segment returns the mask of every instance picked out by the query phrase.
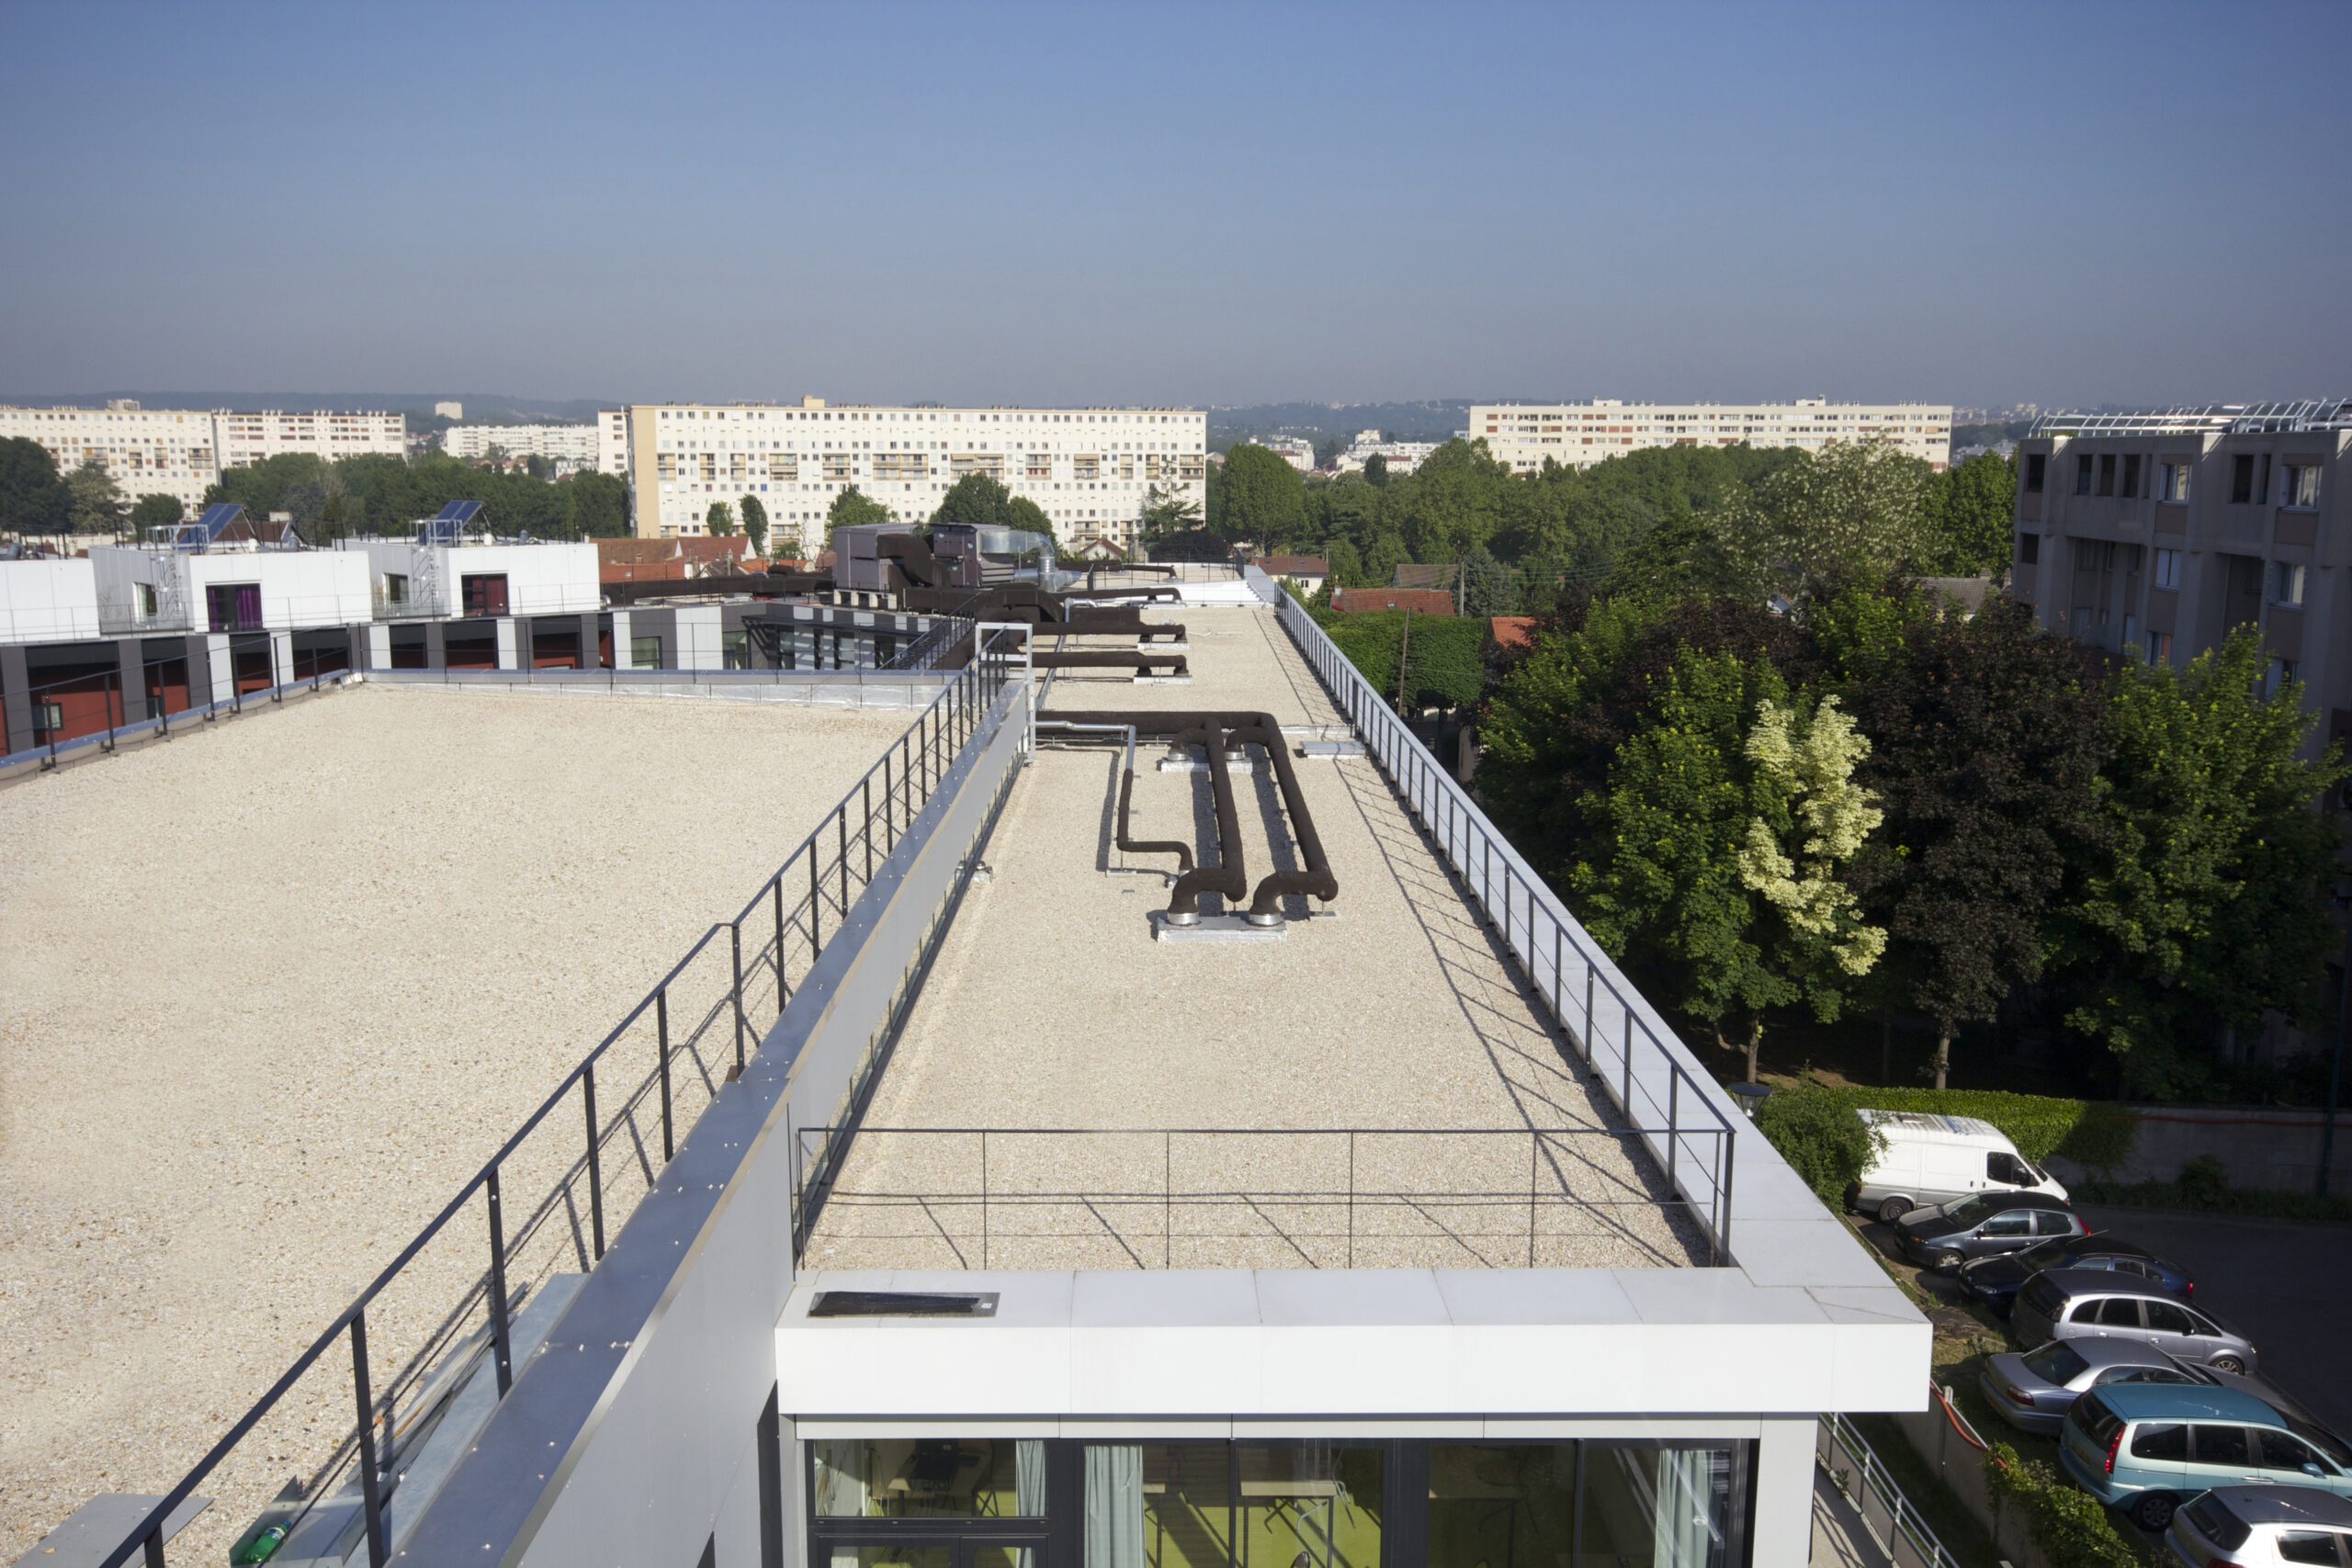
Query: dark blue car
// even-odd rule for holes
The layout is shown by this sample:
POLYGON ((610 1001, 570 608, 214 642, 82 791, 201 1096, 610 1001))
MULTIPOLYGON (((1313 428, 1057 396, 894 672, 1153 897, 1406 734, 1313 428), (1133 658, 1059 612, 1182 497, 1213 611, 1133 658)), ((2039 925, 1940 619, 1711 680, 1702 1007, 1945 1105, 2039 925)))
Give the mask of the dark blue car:
POLYGON ((2146 1282, 2186 1300, 2193 1300, 2194 1283, 2186 1270, 2132 1243, 2109 1235, 2058 1236, 2019 1252, 1978 1258, 1961 1266, 1957 1278, 1963 1293, 1984 1303, 1999 1316, 2008 1316, 2018 1290, 2032 1275, 2053 1268, 2107 1269, 2146 1282))

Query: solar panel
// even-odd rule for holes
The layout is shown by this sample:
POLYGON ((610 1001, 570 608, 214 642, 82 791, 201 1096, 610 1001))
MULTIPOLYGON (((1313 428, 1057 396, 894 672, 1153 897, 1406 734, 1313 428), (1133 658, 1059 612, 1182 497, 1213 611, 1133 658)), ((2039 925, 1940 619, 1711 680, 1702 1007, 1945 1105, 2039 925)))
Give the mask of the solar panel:
POLYGON ((223 530, 234 524, 245 513, 243 504, 223 502, 208 506, 198 519, 197 526, 205 539, 218 539, 223 530))
POLYGON ((447 502, 434 521, 449 521, 461 525, 472 522, 482 510, 483 502, 468 499, 447 502))

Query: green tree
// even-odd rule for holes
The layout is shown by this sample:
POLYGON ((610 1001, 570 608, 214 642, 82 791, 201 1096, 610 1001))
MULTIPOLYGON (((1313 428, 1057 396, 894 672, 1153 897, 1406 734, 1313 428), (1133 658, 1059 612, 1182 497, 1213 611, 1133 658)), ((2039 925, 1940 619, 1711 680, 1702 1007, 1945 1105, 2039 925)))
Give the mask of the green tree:
POLYGON ((895 513, 883 502, 862 494, 854 485, 850 485, 835 497, 829 509, 827 522, 829 548, 832 548, 832 536, 841 527, 890 524, 898 520, 895 513))
POLYGON ((1366 483, 1375 488, 1385 488, 1389 481, 1389 468, 1385 455, 1375 453, 1365 461, 1363 472, 1366 483))
POLYGON ((1344 587, 1363 585, 1366 581, 1363 566, 1352 544, 1344 537, 1327 542, 1324 551, 1329 575, 1327 583, 1344 587))
POLYGON ((1522 595, 1517 576, 1482 546, 1470 550, 1462 561, 1461 605, 1464 615, 1479 618, 1519 614, 1522 595))
POLYGON ((133 529, 142 536, 147 528, 178 524, 185 519, 185 508, 177 496, 161 493, 149 493, 141 496, 130 510, 129 520, 133 529))
POLYGON ((746 494, 741 499, 741 516, 743 531, 751 545, 754 556, 765 556, 768 521, 764 506, 756 496, 746 494))
POLYGON ((1918 571, 1934 553, 1926 521, 1926 499, 1932 472, 1923 461, 1906 456, 1888 443, 1874 440, 1834 445, 1803 461, 1780 469, 1721 516, 1722 548, 1743 591, 1760 594, 1777 590, 1793 601, 1820 581, 1918 571))
POLYGON ((1934 476, 1926 498, 1927 566, 1934 574, 1952 576, 1991 575, 1997 581, 2004 580, 2013 553, 2016 471, 2012 460, 1986 451, 1934 476))
POLYGON ((1854 587, 1810 613, 1808 631, 1833 668, 1824 679, 1842 694, 1872 748, 1860 777, 1876 794, 1887 820, 1854 870, 1866 911, 1890 932, 1891 951, 1876 976, 1877 1001, 1925 1013, 1936 1021, 1935 1087, 1947 1087, 1952 1041, 1962 1022, 1989 1021, 2015 988, 2038 982, 2065 890, 2066 869, 2098 836, 2094 788, 2100 755, 2101 699, 2074 648, 2034 626, 2029 611, 1999 599, 1972 618, 1935 615, 1917 592, 1888 592, 1854 587))
POLYGON ((49 452, 38 443, 22 437, 0 438, 0 530, 21 534, 59 533, 68 528, 73 500, 49 452))
POLYGON ((705 522, 706 533, 713 536, 731 536, 737 532, 733 510, 728 502, 715 500, 707 510, 705 522))
POLYGON ((1249 539, 1265 550, 1301 536, 1305 512, 1301 476, 1286 460, 1270 449, 1251 444, 1238 444, 1227 451, 1221 485, 1222 518, 1217 530, 1225 538, 1249 539))
POLYGON ((624 537, 630 533, 627 482, 617 476, 582 470, 560 482, 569 538, 624 537))
POLYGON ((1199 502, 1172 491, 1163 491, 1156 483, 1148 487, 1142 513, 1143 539, 1148 543, 1175 533, 1187 531, 1203 526, 1202 509, 1199 502))
POLYGON ((2106 832, 2091 854, 2076 919, 2080 928, 2068 1023, 2105 1044, 2119 1061, 2125 1090, 2168 1099, 2194 1088, 2203 1072, 2199 1047, 2222 1027, 2254 1030, 2267 1009, 2308 1018, 2325 961, 2337 943, 2325 890, 2338 872, 2336 823, 2311 807, 2345 773, 2333 742, 2315 762, 2301 755, 2315 722, 2297 682, 2261 694, 2265 659, 2257 632, 2244 626, 2185 668, 2126 666, 2119 672, 2104 724, 2108 761, 2096 789, 2106 832))
POLYGON ((1058 544, 1053 523, 1040 506, 1026 497, 1013 497, 1005 509, 1005 525, 1014 529, 1042 534, 1046 540, 1055 558, 1058 558, 1058 544))
POLYGON ((119 491, 102 460, 92 458, 85 461, 64 480, 69 493, 69 518, 71 531, 78 535, 111 535, 121 527, 127 510, 119 491))
POLYGON ((1470 443, 1456 439, 1440 446, 1408 479, 1391 482, 1384 492, 1384 520, 1398 526, 1414 559, 1428 562, 1453 561, 1498 537, 1521 497, 1508 468, 1491 457, 1484 442, 1470 443))
POLYGON ((1009 490, 996 479, 984 473, 971 473, 957 479, 944 494, 931 519, 932 524, 949 523, 985 526, 1016 526, 1008 521, 1008 513, 1013 500, 1009 490))

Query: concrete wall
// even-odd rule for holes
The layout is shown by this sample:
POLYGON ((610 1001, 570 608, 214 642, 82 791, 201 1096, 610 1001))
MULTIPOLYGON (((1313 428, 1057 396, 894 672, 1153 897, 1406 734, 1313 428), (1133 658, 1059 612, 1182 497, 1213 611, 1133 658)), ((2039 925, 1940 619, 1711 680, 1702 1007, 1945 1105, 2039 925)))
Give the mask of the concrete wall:
MULTIPOLYGON (((2323 1136, 2323 1111, 2275 1108, 2133 1106, 2136 1134, 2131 1156, 2111 1177, 2120 1181, 2175 1180, 2188 1159, 2209 1154, 2222 1161, 2233 1186, 2307 1192, 2314 1189, 2323 1136)), ((2352 1191, 2352 1111, 2340 1111, 2330 1172, 2331 1191, 2352 1191)))
POLYGON ((9 644, 89 639, 99 636, 95 571, 91 559, 0 561, 0 643, 9 644))
MULTIPOLYGON (((128 628, 138 623, 134 594, 137 584, 161 585, 175 575, 179 582, 181 617, 173 625, 195 631, 209 631, 206 589, 212 585, 254 583, 259 585, 264 627, 276 631, 308 629, 366 622, 370 616, 368 571, 364 558, 339 551, 227 551, 195 555, 114 547, 95 547, 90 555, 98 605, 107 624, 128 628)), ((157 629, 174 629, 159 620, 157 629)))

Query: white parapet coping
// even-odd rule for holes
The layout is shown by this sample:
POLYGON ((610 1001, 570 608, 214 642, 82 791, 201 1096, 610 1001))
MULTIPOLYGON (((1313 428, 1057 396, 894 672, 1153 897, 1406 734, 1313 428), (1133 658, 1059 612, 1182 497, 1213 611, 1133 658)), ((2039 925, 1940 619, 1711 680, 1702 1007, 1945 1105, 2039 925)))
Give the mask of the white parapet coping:
POLYGON ((1053 1417, 1376 1417, 1397 1421, 1678 1416, 1747 1417, 1919 1408, 1931 1328, 1892 1282, 1846 1287, 1772 1286, 1732 1269, 812 1272, 797 1280, 776 1330, 780 1408, 797 1419, 1053 1417), (815 1295, 827 1290, 1000 1294, 992 1317, 809 1317, 815 1295))

